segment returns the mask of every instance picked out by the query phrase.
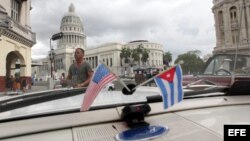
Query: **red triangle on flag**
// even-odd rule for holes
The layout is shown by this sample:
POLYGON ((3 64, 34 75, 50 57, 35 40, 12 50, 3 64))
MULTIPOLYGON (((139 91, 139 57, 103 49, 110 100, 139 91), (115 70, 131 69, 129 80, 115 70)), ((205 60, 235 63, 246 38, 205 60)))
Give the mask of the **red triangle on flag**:
POLYGON ((170 82, 172 82, 174 77, 175 71, 175 67, 159 75, 158 77, 170 82))

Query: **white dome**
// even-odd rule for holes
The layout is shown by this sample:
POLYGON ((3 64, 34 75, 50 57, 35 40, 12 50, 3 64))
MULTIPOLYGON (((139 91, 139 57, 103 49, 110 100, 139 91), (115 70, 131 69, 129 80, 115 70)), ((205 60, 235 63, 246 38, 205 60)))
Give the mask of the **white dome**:
MULTIPOLYGON (((79 17, 80 16, 77 16, 75 12, 75 8, 73 4, 72 3, 69 7, 69 10, 67 14, 65 14, 61 21, 61 30, 63 33, 62 29, 65 27, 74 27, 78 29, 78 28, 81 30, 78 30, 84 32, 83 30, 83 26, 82 22, 79 17)), ((78 31, 77 29, 76 31, 78 31)))
POLYGON ((79 48, 77 47, 85 48, 86 44, 86 37, 84 33, 84 30, 82 22, 80 18, 75 12, 75 8, 73 4, 70 4, 70 5, 68 9, 68 13, 66 13, 63 17, 61 21, 60 31, 64 34, 63 38, 59 40, 58 48, 79 48))

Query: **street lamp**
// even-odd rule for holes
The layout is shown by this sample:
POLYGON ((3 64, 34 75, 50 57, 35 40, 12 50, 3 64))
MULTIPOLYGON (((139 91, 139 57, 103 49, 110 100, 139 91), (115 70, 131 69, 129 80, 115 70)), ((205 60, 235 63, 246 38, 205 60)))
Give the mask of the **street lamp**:
POLYGON ((51 64, 51 79, 53 77, 54 80, 53 73, 54 67, 54 63, 55 55, 54 50, 52 47, 51 50, 49 54, 49 56, 51 64))
POLYGON ((53 35, 52 36, 50 39, 50 54, 49 55, 51 63, 51 78, 53 78, 54 80, 53 71, 54 65, 54 61, 55 55, 54 50, 51 44, 51 40, 54 40, 52 41, 60 39, 63 37, 63 33, 62 32, 58 32, 60 33, 57 33, 53 35))

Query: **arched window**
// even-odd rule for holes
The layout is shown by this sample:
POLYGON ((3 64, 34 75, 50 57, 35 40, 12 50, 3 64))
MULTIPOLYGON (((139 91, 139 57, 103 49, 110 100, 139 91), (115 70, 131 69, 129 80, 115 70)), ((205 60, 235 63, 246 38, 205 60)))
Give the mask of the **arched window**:
POLYGON ((219 25, 220 27, 224 25, 223 12, 221 11, 218 12, 218 17, 219 25))
POLYGON ((237 8, 234 6, 230 8, 230 16, 231 22, 237 22, 237 8))
POLYGON ((19 22, 20 22, 20 18, 21 6, 22 2, 21 4, 22 1, 18 0, 11 0, 11 18, 16 21, 19 22))

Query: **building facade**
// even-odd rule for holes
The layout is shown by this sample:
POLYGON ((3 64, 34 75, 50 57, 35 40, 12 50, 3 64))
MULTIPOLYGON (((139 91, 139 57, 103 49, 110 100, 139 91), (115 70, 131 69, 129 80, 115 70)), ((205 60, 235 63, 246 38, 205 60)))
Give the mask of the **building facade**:
MULTIPOLYGON (((60 30, 63 34, 63 37, 57 41, 57 47, 53 51, 55 55, 53 61, 50 61, 51 58, 48 54, 48 57, 40 60, 40 64, 43 64, 39 68, 35 68, 37 73, 37 77, 41 78, 46 81, 48 77, 50 77, 51 68, 54 66, 54 72, 55 78, 59 78, 62 73, 68 74, 68 69, 74 61, 74 52, 76 48, 81 48, 85 49, 85 57, 84 55, 85 60, 89 62, 92 68, 95 69, 98 64, 102 62, 109 66, 112 71, 118 75, 125 74, 125 69, 123 65, 122 67, 120 55, 122 48, 129 48, 133 49, 137 47, 141 44, 150 51, 149 56, 149 60, 147 63, 148 66, 163 67, 163 49, 162 45, 144 40, 133 41, 128 43, 106 43, 93 48, 87 48, 86 41, 86 36, 84 33, 84 28, 82 22, 78 16, 76 15, 74 5, 70 4, 68 13, 62 18, 61 23, 60 30)), ((50 51, 49 54, 53 54, 50 51)))
POLYGON ((213 4, 214 4, 212 9, 214 16, 215 21, 216 39, 216 47, 215 47, 213 52, 216 53, 235 53, 237 48, 238 53, 243 54, 250 54, 250 4, 250 0, 213 0, 213 4))
POLYGON ((141 67, 156 67, 163 68, 163 47, 161 44, 150 42, 146 40, 135 40, 137 41, 133 41, 126 43, 107 43, 91 49, 86 49, 86 51, 85 60, 86 60, 91 64, 92 68, 95 68, 100 62, 104 63, 108 66, 109 66, 112 71, 118 75, 123 75, 126 73, 133 73, 133 70, 130 69, 141 67), (149 50, 149 56, 148 60, 145 65, 147 66, 139 66, 139 62, 133 62, 132 67, 131 64, 126 64, 125 65, 124 60, 125 59, 121 60, 120 55, 122 48, 127 48, 134 49, 138 47, 140 45, 149 50))
POLYGON ((51 70, 55 78, 58 78, 61 73, 66 73, 67 75, 67 70, 70 66, 72 63, 74 59, 74 52, 76 48, 81 48, 86 49, 86 36, 84 32, 83 24, 80 18, 75 12, 75 8, 73 4, 70 4, 68 11, 62 18, 60 28, 60 32, 64 33, 63 34, 63 37, 57 40, 57 44, 56 48, 49 52, 48 58, 42 59, 40 61, 42 65, 39 69, 35 68, 38 72, 38 77, 42 78, 44 80, 48 80, 46 79, 51 76, 51 70), (54 54, 52 60, 51 54, 54 54), (52 71, 51 69, 53 65, 53 67, 52 71))
POLYGON ((147 62, 146 63, 147 66, 154 67, 159 67, 163 68, 163 54, 164 54, 163 50, 163 46, 161 44, 147 41, 148 40, 135 40, 137 41, 132 41, 124 45, 124 47, 131 48, 129 49, 134 49, 138 47, 140 45, 141 45, 145 48, 149 50, 149 57, 147 62))
POLYGON ((5 91, 7 86, 7 81, 10 76, 21 78, 26 78, 29 82, 31 75, 31 48, 36 42, 36 36, 34 32, 32 32, 30 25, 30 16, 31 4, 31 0, 1 0, 0 3, 0 60, 1 64, 0 65, 0 92, 5 91))

